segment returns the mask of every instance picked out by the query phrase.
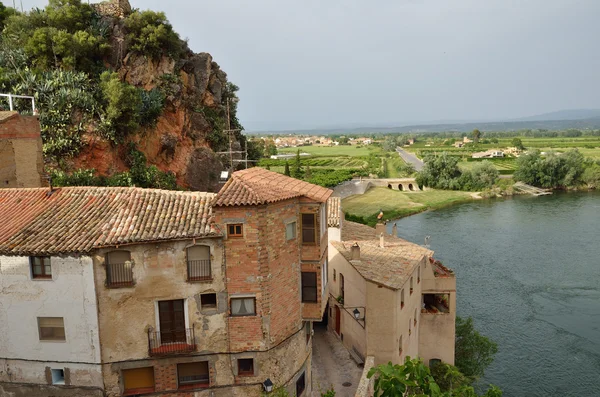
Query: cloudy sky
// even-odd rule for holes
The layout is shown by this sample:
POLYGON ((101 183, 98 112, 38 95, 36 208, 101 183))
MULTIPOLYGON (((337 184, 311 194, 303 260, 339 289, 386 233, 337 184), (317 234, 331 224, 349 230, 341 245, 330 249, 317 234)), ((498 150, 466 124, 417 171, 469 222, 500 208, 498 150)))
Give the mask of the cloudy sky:
MULTIPOLYGON (((164 11, 177 31, 196 52, 209 52, 240 88, 239 118, 247 130, 286 129, 344 126, 400 125, 408 123, 453 120, 489 120, 527 116, 561 109, 600 108, 600 53, 598 49, 600 0, 233 0, 130 0, 133 7, 164 11)), ((43 6, 48 2, 41 0, 23 0, 24 7, 43 6)))

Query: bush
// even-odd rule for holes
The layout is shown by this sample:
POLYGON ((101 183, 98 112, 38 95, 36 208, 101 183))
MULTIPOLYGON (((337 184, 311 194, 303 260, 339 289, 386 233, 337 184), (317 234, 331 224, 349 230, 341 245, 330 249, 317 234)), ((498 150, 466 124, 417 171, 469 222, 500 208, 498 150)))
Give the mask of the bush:
POLYGON ((144 126, 155 126, 158 119, 163 112, 165 100, 165 96, 161 90, 155 88, 148 91, 139 88, 140 103, 139 116, 140 124, 144 126))
POLYGON ((517 159, 518 168, 514 174, 514 179, 532 185, 546 188, 569 187, 575 186, 581 183, 581 179, 585 169, 585 158, 577 149, 573 149, 561 154, 550 153, 546 157, 542 157, 538 149, 522 156, 517 159))
POLYGON ((583 173, 581 178, 582 182, 586 184, 588 188, 593 189, 600 188, 600 165, 596 164, 591 164, 593 165, 588 166, 583 173))
POLYGON ((118 73, 107 71, 100 76, 101 80, 100 85, 102 91, 102 95, 106 105, 105 112, 102 116, 101 127, 102 131, 106 137, 114 142, 119 142, 128 134, 134 131, 139 127, 138 120, 139 116, 137 112, 141 106, 141 101, 140 96, 136 88, 120 80, 118 73))
POLYGON ((136 11, 129 15, 125 20, 125 26, 127 30, 127 37, 131 44, 130 49, 142 55, 154 58, 158 58, 165 54, 175 59, 183 50, 183 43, 166 18, 164 12, 156 12, 147 10, 142 12, 136 11))

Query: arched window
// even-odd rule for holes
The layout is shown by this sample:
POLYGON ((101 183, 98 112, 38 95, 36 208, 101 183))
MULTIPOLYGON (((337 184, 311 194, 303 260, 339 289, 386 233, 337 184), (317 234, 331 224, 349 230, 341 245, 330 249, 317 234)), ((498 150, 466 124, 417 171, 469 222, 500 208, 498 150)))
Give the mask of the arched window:
POLYGON ((443 361, 440 359, 434 358, 429 360, 429 367, 431 368, 438 364, 439 364, 443 361))
POLYGON ((133 285, 133 277, 131 255, 129 251, 122 250, 107 252, 106 257, 107 286, 112 288, 125 287, 133 285))
POLYGON ((186 249, 187 259, 188 281, 203 281, 212 279, 210 253, 210 247, 205 245, 194 245, 186 249))

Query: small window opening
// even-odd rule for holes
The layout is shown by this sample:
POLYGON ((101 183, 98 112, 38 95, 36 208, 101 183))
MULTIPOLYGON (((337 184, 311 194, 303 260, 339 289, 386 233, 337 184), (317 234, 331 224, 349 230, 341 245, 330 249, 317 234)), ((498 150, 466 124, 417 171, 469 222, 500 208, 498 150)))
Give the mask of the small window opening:
POLYGON ((216 293, 209 293, 205 294, 201 294, 201 308, 202 310, 207 309, 216 309, 217 305, 217 302, 216 293))
POLYGON ((449 294, 423 294, 423 312, 428 313, 449 313, 449 294))
POLYGON ((254 374, 254 359, 250 358, 246 358, 248 359, 239 359, 237 360, 238 364, 238 375, 241 376, 253 376, 254 374))
POLYGON ((64 369, 51 369, 52 383, 54 385, 65 385, 64 369))
POLYGON ((239 238, 243 237, 243 225, 241 224, 229 224, 228 227, 228 237, 233 238, 239 238))

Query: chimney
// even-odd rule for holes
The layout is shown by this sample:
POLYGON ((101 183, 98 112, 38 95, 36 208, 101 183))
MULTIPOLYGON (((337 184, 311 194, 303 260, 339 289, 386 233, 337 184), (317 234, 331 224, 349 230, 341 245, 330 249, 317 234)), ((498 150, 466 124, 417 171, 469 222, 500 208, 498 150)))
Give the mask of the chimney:
POLYGON ((384 244, 384 233, 381 233, 380 236, 380 248, 384 248, 385 247, 384 244))
POLYGON ((376 225, 375 229, 377 234, 385 233, 386 231, 386 224, 382 222, 378 222, 376 225))
POLYGON ((394 223, 392 229, 392 236, 397 237, 398 237, 397 225, 398 224, 394 223))
POLYGON ((359 245, 355 242, 351 247, 351 256, 352 260, 360 260, 360 249, 359 245))

